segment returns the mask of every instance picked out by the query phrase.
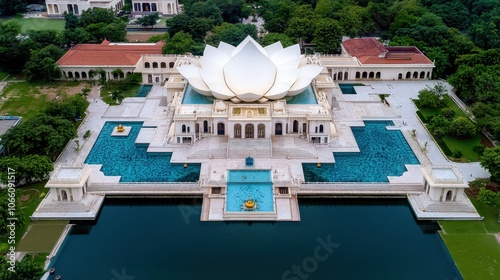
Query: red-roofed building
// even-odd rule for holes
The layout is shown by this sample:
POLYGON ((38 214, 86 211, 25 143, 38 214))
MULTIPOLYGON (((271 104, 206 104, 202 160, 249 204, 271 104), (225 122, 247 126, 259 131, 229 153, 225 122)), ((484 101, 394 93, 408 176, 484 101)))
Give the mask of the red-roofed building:
POLYGON ((148 54, 152 54, 161 55, 164 42, 152 43, 111 43, 106 40, 99 44, 80 44, 73 47, 60 58, 57 63, 63 73, 63 77, 75 79, 93 79, 92 70, 102 69, 106 71, 106 80, 124 78, 125 75, 133 72, 143 55, 148 54), (112 73, 115 69, 120 69, 124 73, 120 76, 112 73))
POLYGON ((342 54, 338 56, 322 56, 321 59, 324 65, 328 70, 334 80, 392 80, 415 79, 430 79, 432 76, 432 70, 435 64, 428 58, 417 48, 413 46, 403 47, 393 47, 385 46, 375 38, 357 38, 344 41, 341 46, 342 50, 342 54))

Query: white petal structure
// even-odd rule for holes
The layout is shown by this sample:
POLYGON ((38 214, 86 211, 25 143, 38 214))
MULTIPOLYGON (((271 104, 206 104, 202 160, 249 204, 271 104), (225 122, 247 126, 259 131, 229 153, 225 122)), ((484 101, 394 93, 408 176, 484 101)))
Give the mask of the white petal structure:
POLYGON ((300 67, 303 58, 300 54, 300 49, 297 44, 284 49, 279 41, 264 48, 249 36, 236 47, 221 42, 217 48, 207 45, 204 50, 204 54, 200 61, 201 68, 191 65, 177 67, 180 74, 186 78, 196 92, 206 96, 211 96, 223 100, 230 100, 236 103, 245 102, 262 102, 280 99, 286 96, 294 96, 305 90, 314 78, 324 69, 320 65, 307 65, 300 67))

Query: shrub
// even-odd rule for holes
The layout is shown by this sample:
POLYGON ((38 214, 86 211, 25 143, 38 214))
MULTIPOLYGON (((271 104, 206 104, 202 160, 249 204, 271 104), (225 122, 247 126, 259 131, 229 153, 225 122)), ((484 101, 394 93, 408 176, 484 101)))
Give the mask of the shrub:
POLYGON ((500 208, 500 193, 496 192, 483 188, 481 188, 477 197, 479 201, 487 205, 492 206, 499 208, 500 208))
POLYGON ((455 149, 452 154, 452 157, 455 158, 461 158, 463 154, 460 150, 456 149, 455 149))
POLYGON ((477 153, 478 155, 482 155, 485 149, 485 147, 484 146, 480 144, 476 144, 473 148, 473 151, 477 153))
POLYGON ((84 133, 83 138, 85 139, 89 138, 91 134, 91 132, 92 131, 88 130, 84 133))
POLYGON ((463 117, 458 117, 452 121, 450 127, 449 131, 450 135, 456 138, 462 139, 466 138, 470 138, 474 136, 476 132, 476 128, 473 122, 467 118, 463 117))
POLYGON ((448 107, 441 109, 440 114, 446 118, 450 120, 455 116, 455 111, 451 108, 448 107))

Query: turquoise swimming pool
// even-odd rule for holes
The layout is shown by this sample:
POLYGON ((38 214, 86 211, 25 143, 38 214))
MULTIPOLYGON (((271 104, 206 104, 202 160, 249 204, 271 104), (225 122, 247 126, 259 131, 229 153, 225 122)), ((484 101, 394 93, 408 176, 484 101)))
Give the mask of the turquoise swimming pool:
POLYGON ((354 86, 364 86, 364 84, 357 83, 355 84, 347 83, 345 84, 339 84, 339 87, 343 95, 344 94, 357 94, 356 89, 355 91, 354 86))
POLYGON ((152 85, 141 85, 141 87, 139 89, 137 95, 136 93, 136 97, 146 97, 152 88, 152 85))
POLYGON ((85 162, 89 164, 102 164, 101 171, 108 176, 121 176, 120 182, 196 182, 199 178, 201 164, 191 163, 185 168, 180 164, 174 164, 170 163, 172 153, 147 153, 148 144, 135 144, 135 141, 143 124, 142 122, 106 122, 101 131, 85 162), (122 136, 116 137, 111 136, 112 130, 119 124, 132 127, 130 134, 126 137, 122 136))
POLYGON ((405 164, 419 164, 418 160, 401 132, 397 130, 387 130, 385 126, 391 126, 394 124, 390 121, 365 121, 365 127, 353 127, 351 128, 360 150, 360 153, 334 153, 335 163, 331 164, 326 163, 322 163, 319 169, 316 164, 306 163, 302 164, 304 173, 305 181, 310 182, 388 182, 387 176, 401 176, 406 170, 405 164))
POLYGON ((406 199, 308 200, 299 199, 301 222, 200 222, 201 201, 191 199, 176 200, 154 199, 106 199, 97 221, 90 223, 79 222, 71 230, 50 266, 56 268, 56 274, 48 278, 53 280, 56 275, 61 275, 63 280, 115 279, 156 280, 164 279, 183 280, 215 279, 224 280, 286 279, 290 280, 305 279, 315 280, 340 279, 357 280, 376 279, 392 280, 411 279, 462 279, 438 233, 439 227, 436 222, 415 220, 406 199))
POLYGON ((228 175, 226 201, 226 211, 243 211, 242 207, 244 202, 250 198, 257 203, 257 211, 261 212, 274 210, 274 200, 272 183, 270 170, 229 170, 228 175))
MULTIPOLYGON (((183 97, 182 104, 212 104, 214 99, 213 97, 207 97, 198 93, 193 89, 191 85, 188 84, 183 97)), ((311 84, 303 92, 293 97, 289 100, 287 100, 287 104, 318 104, 311 84)))
POLYGON ((287 100, 287 104, 295 105, 300 104, 317 104, 317 102, 315 94, 312 85, 309 85, 303 92, 295 96, 294 96, 289 100, 287 100))

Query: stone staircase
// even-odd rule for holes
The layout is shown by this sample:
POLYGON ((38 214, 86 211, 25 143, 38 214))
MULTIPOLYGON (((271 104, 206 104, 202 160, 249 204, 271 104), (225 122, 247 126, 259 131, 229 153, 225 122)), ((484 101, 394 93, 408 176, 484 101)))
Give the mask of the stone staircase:
POLYGON ((216 158, 219 159, 223 159, 228 158, 227 152, 228 148, 228 141, 227 137, 220 137, 216 136, 212 137, 203 138, 197 141, 188 151, 187 159, 212 159, 216 158))
POLYGON ((306 140, 295 136, 278 136, 272 138, 273 146, 272 154, 273 158, 283 158, 304 159, 317 158, 317 153, 314 144, 310 143, 306 140))
POLYGON ((272 148, 270 139, 262 138, 258 138, 256 139, 230 139, 228 146, 228 157, 233 158, 244 158, 248 157, 259 158, 271 158, 271 154, 272 148))

